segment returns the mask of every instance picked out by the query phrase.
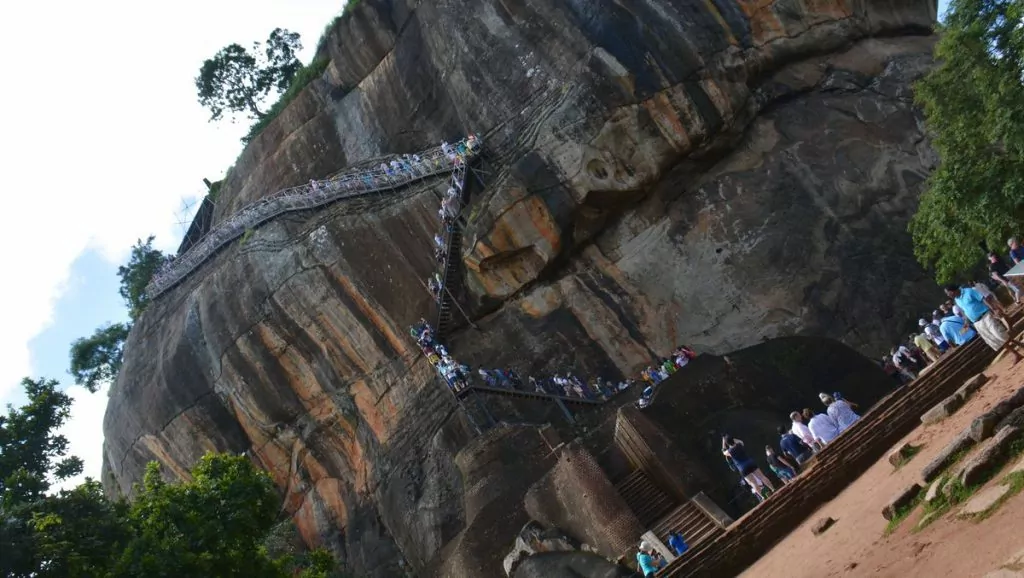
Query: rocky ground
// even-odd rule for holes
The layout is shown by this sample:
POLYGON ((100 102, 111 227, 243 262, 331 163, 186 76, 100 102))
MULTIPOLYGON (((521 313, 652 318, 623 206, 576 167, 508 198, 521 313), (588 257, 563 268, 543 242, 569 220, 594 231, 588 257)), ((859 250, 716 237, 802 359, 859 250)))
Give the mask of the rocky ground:
MULTIPOLYGON (((1024 498, 1012 491, 1020 488, 1024 475, 1016 473, 1017 485, 1005 483, 1012 471, 1024 472, 1024 454, 1019 441, 1008 445, 1009 458, 1003 460, 986 476, 990 478, 969 492, 960 490, 961 502, 938 512, 931 521, 921 521, 930 511, 922 504, 931 484, 924 483, 922 471, 978 418, 1021 389, 1024 384, 1024 362, 1017 364, 1005 356, 996 360, 985 372, 990 379, 957 410, 941 421, 920 427, 893 448, 907 444, 920 449, 897 468, 887 459, 880 460, 831 502, 830 501, 742 575, 753 577, 899 576, 1014 578, 1024 576, 1024 536, 1019 532, 1024 515, 1024 498), (889 523, 881 513, 894 497, 916 482, 923 488, 909 513, 889 523), (811 530, 824 517, 835 518, 835 524, 817 537, 811 530)), ((985 449, 986 442, 974 446, 945 472, 955 472, 985 449)))

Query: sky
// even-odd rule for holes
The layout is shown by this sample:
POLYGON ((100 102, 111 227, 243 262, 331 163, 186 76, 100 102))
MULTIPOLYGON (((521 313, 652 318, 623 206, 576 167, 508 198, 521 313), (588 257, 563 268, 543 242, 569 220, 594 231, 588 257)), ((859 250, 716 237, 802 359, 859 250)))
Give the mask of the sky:
POLYGON ((194 79, 203 61, 231 42, 248 46, 279 26, 300 33, 305 47, 299 58, 308 63, 323 29, 344 7, 344 0, 184 0, 160 4, 121 0, 57 0, 49 2, 0 2, 0 21, 9 23, 0 39, 4 76, 0 105, 5 117, 0 152, 0 183, 7 203, 5 224, 0 229, 0 268, 6 275, 0 286, 0 302, 4 303, 4 329, 0 334, 0 405, 24 403, 19 383, 26 376, 58 379, 73 399, 72 418, 62 432, 71 440, 71 451, 86 461, 86 475, 97 478, 101 467, 102 419, 107 399, 106 389, 93 395, 74 384, 67 372, 70 343, 104 324, 126 320, 125 307, 118 293, 117 267, 125 261, 134 242, 155 234, 157 247, 174 252, 185 230, 177 223, 195 211, 185 207, 205 195, 204 177, 216 182, 237 157, 248 122, 208 124, 209 115, 196 101, 194 79))

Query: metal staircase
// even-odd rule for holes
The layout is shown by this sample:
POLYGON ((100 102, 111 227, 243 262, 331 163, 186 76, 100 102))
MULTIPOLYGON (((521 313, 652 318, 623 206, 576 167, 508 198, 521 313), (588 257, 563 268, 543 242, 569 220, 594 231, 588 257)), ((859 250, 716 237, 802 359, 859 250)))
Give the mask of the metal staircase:
POLYGON ((415 155, 418 159, 410 163, 406 157, 391 157, 387 159, 398 163, 398 169, 385 162, 386 167, 343 172, 328 179, 282 190, 262 198, 242 208, 213 227, 202 239, 155 274, 146 289, 146 296, 152 300, 181 282, 222 248, 248 231, 287 213, 317 208, 340 200, 396 191, 416 182, 450 173, 457 173, 465 181, 465 166, 480 152, 480 143, 473 137, 453 145, 428 149, 415 155), (458 156, 450 153, 455 147, 462 151, 458 156))
POLYGON ((456 164, 452 171, 451 184, 459 193, 459 213, 452 222, 450 231, 446 231, 446 250, 442 284, 438 302, 438 314, 435 326, 438 340, 442 340, 453 327, 454 323, 453 315, 454 297, 452 290, 459 278, 459 265, 461 261, 462 241, 462 208, 468 205, 469 195, 467 177, 467 162, 456 164))
POLYGON ((560 401, 567 404, 584 405, 602 405, 607 400, 591 399, 556 395, 544 393, 494 387, 478 386, 473 385, 465 388, 458 392, 457 396, 461 398, 475 392, 494 394, 523 399, 532 399, 556 401, 560 401))

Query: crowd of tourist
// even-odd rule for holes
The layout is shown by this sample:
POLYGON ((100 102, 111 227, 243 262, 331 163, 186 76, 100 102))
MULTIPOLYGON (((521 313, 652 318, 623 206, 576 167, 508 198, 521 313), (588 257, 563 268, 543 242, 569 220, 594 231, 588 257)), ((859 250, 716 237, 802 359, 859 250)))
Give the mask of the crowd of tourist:
MULTIPOLYGON (((916 378, 924 368, 939 360, 944 354, 970 342, 979 336, 991 348, 998 351, 1005 345, 1010 353, 1018 360, 1024 352, 1024 344, 1010 335, 1011 327, 1004 307, 992 287, 1004 287, 1014 303, 1020 303, 1024 296, 1024 280, 1006 275, 1012 267, 997 252, 991 251, 985 255, 990 279, 965 285, 952 284, 943 287, 948 299, 929 315, 922 316, 918 322, 920 333, 910 335, 905 342, 896 345, 882 358, 881 365, 890 376, 902 385, 916 378)), ((1015 237, 1008 240, 1008 258, 1015 265, 1024 261, 1024 250, 1015 237)))
POLYGON ((466 162, 469 156, 478 152, 480 147, 480 142, 475 135, 471 134, 464 140, 452 145, 442 141, 441 148, 443 153, 455 168, 438 212, 441 223, 440 232, 434 235, 434 255, 440 270, 427 279, 427 288, 435 302, 440 302, 441 294, 444 289, 444 272, 447 267, 448 251, 448 244, 446 240, 453 230, 456 220, 461 213, 463 206, 464 171, 466 162))
MULTIPOLYGON (((628 378, 615 382, 606 379, 594 378, 586 380, 569 371, 539 377, 529 376, 525 380, 511 367, 487 369, 481 366, 474 369, 457 361, 443 345, 437 341, 435 331, 426 320, 421 319, 419 323, 410 328, 410 334, 420 347, 424 355, 453 392, 457 394, 470 386, 509 390, 596 401, 606 401, 636 384, 636 379, 628 378)), ((654 387, 687 364, 697 354, 691 349, 681 345, 669 357, 647 367, 641 372, 640 379, 647 384, 640 398, 639 407, 646 407, 653 396, 654 387)))
MULTIPOLYGON (((837 392, 832 394, 820 393, 819 398, 825 409, 816 413, 811 408, 790 412, 791 425, 777 427, 779 437, 778 448, 769 445, 765 445, 765 459, 771 471, 782 484, 790 483, 809 459, 856 422, 860 418, 855 410, 857 405, 845 399, 837 392)), ((743 441, 724 433, 721 450, 729 468, 740 475, 740 484, 747 487, 758 501, 762 501, 775 490, 775 484, 761 469, 757 461, 750 455, 743 441)))

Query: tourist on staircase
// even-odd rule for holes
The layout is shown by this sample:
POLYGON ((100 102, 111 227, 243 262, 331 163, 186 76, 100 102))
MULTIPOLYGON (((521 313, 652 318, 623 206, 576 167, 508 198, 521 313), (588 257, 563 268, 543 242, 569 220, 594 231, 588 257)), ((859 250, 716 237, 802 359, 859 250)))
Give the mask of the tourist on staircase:
POLYGON ((677 557, 680 556, 688 550, 689 546, 685 541, 682 535, 677 531, 671 531, 667 539, 667 543, 677 557))
POLYGON ((665 561, 647 541, 641 541, 636 559, 638 567, 641 573, 645 578, 655 576, 658 570, 662 568, 666 565, 665 561))

